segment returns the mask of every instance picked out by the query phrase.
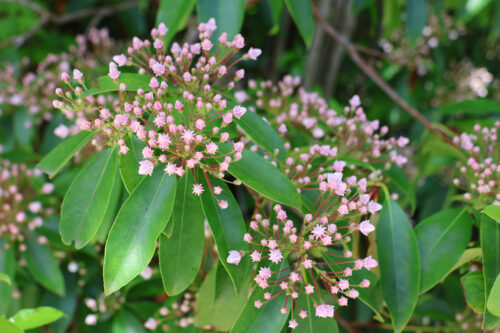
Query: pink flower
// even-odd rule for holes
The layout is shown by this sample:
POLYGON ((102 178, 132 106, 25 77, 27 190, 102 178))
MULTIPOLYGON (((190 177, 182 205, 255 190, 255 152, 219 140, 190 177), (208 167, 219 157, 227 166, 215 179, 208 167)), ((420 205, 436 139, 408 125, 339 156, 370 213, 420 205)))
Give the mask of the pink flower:
POLYGON ((334 315, 334 306, 327 304, 321 304, 316 307, 316 315, 317 317, 326 318, 328 317, 332 318, 334 315))
POLYGON ((206 145, 206 150, 207 154, 215 154, 218 149, 218 148, 217 144, 216 144, 212 142, 210 142, 210 143, 206 145))
POLYGON ((127 61, 128 61, 127 57, 123 54, 121 54, 113 57, 113 60, 117 63, 119 67, 126 65, 127 61))
POLYGON ((382 209, 382 205, 374 201, 370 201, 368 204, 368 211, 373 214, 382 209))
POLYGON ((362 234, 366 236, 370 233, 375 230, 375 227, 371 224, 369 220, 365 220, 359 224, 359 229, 362 234))
POLYGON ((257 308, 261 308, 263 304, 261 300, 257 300, 254 302, 254 306, 257 308))
POLYGON ((349 281, 345 279, 340 279, 338 283, 338 287, 342 290, 345 290, 349 288, 349 281))
POLYGON ((252 60, 257 60, 258 57, 262 54, 262 50, 257 48, 250 47, 249 51, 248 52, 248 58, 252 60))
POLYGON ((265 267, 261 267, 259 271, 258 276, 264 279, 267 279, 271 277, 272 273, 270 269, 271 268, 265 267))
POLYGON ((303 310, 302 309, 299 313, 300 318, 303 319, 304 319, 308 316, 307 311, 303 310))
POLYGON ((363 262, 364 267, 368 269, 369 270, 378 266, 378 262, 375 260, 370 256, 364 259, 363 262))
POLYGON ((288 327, 292 329, 296 328, 298 325, 297 321, 294 319, 290 321, 289 320, 289 324, 288 327))
POLYGON ((246 112, 246 108, 238 105, 236 105, 233 109, 233 115, 238 119, 240 119, 246 112))
POLYGON ((199 196, 204 192, 203 186, 200 184, 194 184, 193 187, 192 193, 199 196))
POLYGON ((151 176, 154 168, 154 164, 149 160, 144 160, 139 162, 140 166, 138 172, 139 174, 143 175, 147 175, 151 176))
POLYGON ((262 253, 256 251, 252 252, 250 256, 253 262, 260 262, 261 260, 261 254, 262 253))
POLYGON ((238 265, 241 260, 241 255, 238 251, 234 250, 230 250, 228 255, 227 260, 228 263, 238 265))
POLYGON ((151 148, 146 146, 142 151, 142 154, 145 159, 148 159, 153 157, 154 153, 154 152, 151 148))
POLYGON ((363 279, 360 284, 361 287, 364 288, 368 288, 370 285, 370 281, 366 279, 363 279))
POLYGON ((314 291, 314 286, 310 284, 309 284, 305 286, 305 293, 308 294, 312 294, 314 291))
POLYGON ((274 263, 279 263, 283 258, 281 251, 278 249, 274 249, 276 250, 271 250, 269 256, 269 260, 270 260, 274 263))
POLYGON ((358 297, 359 296, 359 292, 357 290, 353 289, 352 289, 348 291, 348 295, 349 297, 354 299, 358 297))
POLYGON ((221 200, 220 202, 219 200, 219 204, 218 202, 220 208, 222 209, 226 209, 228 206, 228 202, 225 200, 221 200))
POLYGON ((339 305, 342 306, 347 306, 348 302, 348 299, 345 297, 343 296, 339 298, 338 301, 339 305))
POLYGON ((322 238, 325 234, 325 227, 322 226, 318 224, 313 228, 312 233, 313 234, 315 239, 317 239, 322 238))
POLYGON ((213 45, 211 41, 207 39, 205 40, 201 43, 202 50, 203 49, 205 51, 210 51, 212 49, 213 45))
POLYGON ((118 81, 120 75, 120 71, 118 71, 117 67, 113 63, 109 65, 109 71, 108 75, 114 82, 118 81))
POLYGON ((181 136, 182 140, 187 144, 191 144, 194 140, 194 131, 185 129, 182 135, 181 136))

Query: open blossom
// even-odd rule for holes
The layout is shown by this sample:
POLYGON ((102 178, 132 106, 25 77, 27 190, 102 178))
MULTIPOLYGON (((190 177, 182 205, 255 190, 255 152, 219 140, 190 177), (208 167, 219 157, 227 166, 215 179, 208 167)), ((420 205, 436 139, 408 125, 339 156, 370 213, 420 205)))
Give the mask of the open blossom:
POLYGON ((238 251, 234 250, 230 250, 228 255, 227 260, 228 263, 238 265, 241 259, 241 255, 238 251))
POLYGON ((328 317, 333 318, 334 314, 334 306, 327 304, 320 304, 322 305, 317 305, 315 311, 316 311, 316 315, 317 317, 326 318, 328 317))

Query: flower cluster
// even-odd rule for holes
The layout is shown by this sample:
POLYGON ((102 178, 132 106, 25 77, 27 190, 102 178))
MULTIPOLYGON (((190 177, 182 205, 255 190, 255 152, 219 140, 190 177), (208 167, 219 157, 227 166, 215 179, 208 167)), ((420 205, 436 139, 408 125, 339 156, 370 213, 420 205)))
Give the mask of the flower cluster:
MULTIPOLYGON (((230 126, 235 118, 242 118, 247 108, 237 105, 231 105, 224 97, 244 75, 244 70, 232 70, 241 59, 256 59, 262 51, 251 48, 242 57, 237 55, 244 46, 244 38, 238 33, 231 42, 223 32, 218 39, 219 45, 216 51, 210 39, 216 27, 215 20, 211 19, 206 23, 201 23, 198 27, 200 42, 181 45, 173 43, 168 54, 164 40, 168 30, 164 23, 151 30, 152 41, 135 38, 127 54, 115 55, 109 67, 108 77, 115 83, 118 97, 100 95, 95 97, 88 92, 83 74, 75 69, 73 78, 77 85, 73 85, 69 74, 63 72, 62 79, 71 89, 65 92, 61 89, 56 91, 61 100, 54 100, 54 106, 68 113, 83 115, 80 119, 81 129, 93 131, 98 135, 93 142, 98 145, 118 144, 123 155, 130 149, 124 140, 128 134, 133 134, 146 145, 142 151, 143 159, 140 163, 139 174, 151 175, 156 166, 161 164, 167 174, 182 176, 187 170, 199 168, 205 176, 209 174, 221 178, 232 161, 240 159, 244 144, 241 140, 230 145, 230 126), (136 66, 140 73, 135 75, 145 84, 141 88, 127 92, 127 80, 120 81, 123 75, 119 69, 124 66, 136 66)), ((198 196, 205 190, 201 184, 195 183, 192 192, 198 196)), ((220 194, 220 189, 210 189, 214 195, 220 194)))
MULTIPOLYGON (((345 179, 341 171, 325 173, 318 176, 320 193, 310 208, 310 212, 299 222, 293 220, 281 205, 275 205, 267 218, 258 213, 254 215, 250 225, 251 233, 244 234, 244 241, 250 244, 249 254, 252 261, 260 266, 254 280, 258 286, 266 291, 262 299, 257 300, 254 305, 259 308, 265 303, 275 298, 282 293, 286 293, 286 301, 291 303, 293 317, 294 308, 302 319, 312 314, 301 308, 297 299, 302 295, 311 298, 315 305, 315 315, 319 317, 333 317, 334 305, 328 304, 320 289, 325 289, 338 305, 347 306, 349 298, 357 298, 360 292, 355 288, 366 288, 371 284, 367 278, 355 283, 349 280, 355 271, 375 268, 378 264, 371 256, 361 259, 354 259, 349 247, 352 233, 358 231, 366 236, 375 229, 368 219, 369 214, 373 214, 381 209, 381 205, 374 201, 376 195, 367 194, 366 179, 357 180, 352 176, 345 179)), ((232 264, 238 264, 245 253, 231 250, 226 260, 232 264)), ((289 322, 289 327, 294 328, 299 324, 294 319, 289 322)), ((287 313, 286 302, 281 311, 287 313)))
MULTIPOLYGON (((395 163, 400 166, 407 162, 407 158, 400 153, 401 149, 407 146, 409 141, 406 137, 393 138, 384 138, 388 131, 388 126, 380 126, 379 120, 369 121, 362 107, 360 98, 356 95, 350 99, 350 105, 341 110, 335 110, 329 107, 327 101, 316 93, 307 91, 300 87, 300 77, 285 76, 275 87, 271 81, 263 81, 259 83, 249 80, 249 86, 256 98, 256 106, 270 112, 268 116, 272 116, 270 122, 277 127, 279 133, 285 136, 290 128, 303 130, 302 134, 314 140, 327 140, 330 144, 335 144, 339 155, 352 157, 366 162, 395 163)), ((246 95, 241 96, 237 94, 236 98, 244 101, 249 97, 246 95)), ((292 135, 288 140, 294 140, 292 135)))
POLYGON ((460 177, 453 179, 453 184, 465 191, 463 198, 474 203, 479 209, 489 204, 493 204, 500 205, 499 180, 500 182, 500 166, 499 162, 500 156, 500 149, 498 143, 498 129, 500 126, 500 121, 497 121, 493 128, 482 127, 476 123, 473 134, 463 133, 453 139, 453 143, 460 149, 465 151, 470 155, 465 163, 459 166, 460 177))
POLYGON ((119 291, 108 296, 101 294, 96 298, 89 297, 84 299, 85 306, 91 311, 86 316, 84 321, 86 325, 91 326, 96 325, 100 317, 107 318, 113 313, 119 310, 125 302, 125 298, 119 291))
POLYGON ((144 324, 146 329, 153 330, 160 326, 163 331, 167 331, 177 329, 183 329, 193 324, 193 312, 195 300, 191 292, 188 291, 177 297, 167 299, 162 307, 157 311, 156 315, 148 318, 144 324))
POLYGON ((20 251, 26 251, 25 239, 28 237, 35 237, 40 244, 46 244, 48 239, 44 236, 39 236, 30 232, 43 225, 43 218, 52 214, 54 209, 43 206, 43 196, 52 193, 54 185, 50 183, 44 183, 42 172, 36 169, 32 170, 23 164, 15 164, 5 160, 0 160, 0 239, 7 239, 4 245, 7 249, 11 246, 17 246, 20 251))

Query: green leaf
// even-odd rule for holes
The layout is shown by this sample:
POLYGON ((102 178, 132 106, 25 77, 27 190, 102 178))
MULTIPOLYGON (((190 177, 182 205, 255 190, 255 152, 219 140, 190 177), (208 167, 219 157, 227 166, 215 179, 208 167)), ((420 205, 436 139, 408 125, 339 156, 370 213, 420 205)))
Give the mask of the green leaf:
POLYGON ((308 49, 311 45, 313 40, 315 29, 315 20, 313 14, 312 8, 311 1, 297 0, 285 0, 285 2, 292 18, 298 29, 308 49))
POLYGON ((110 231, 105 249, 104 264, 104 285, 105 293, 109 294, 123 287, 141 272, 148 264, 155 252, 156 240, 168 222, 172 211, 176 189, 176 176, 168 176, 161 168, 157 168, 152 176, 146 177, 142 180, 122 206, 110 231))
POLYGON ((201 200, 203 211, 212 232, 219 255, 219 259, 231 278, 235 287, 236 293, 240 290, 248 273, 248 256, 244 256, 239 265, 228 264, 226 260, 230 250, 246 251, 249 245, 243 239, 246 229, 242 213, 234 197, 224 181, 211 177, 210 182, 213 187, 218 186, 222 187, 222 193, 215 199, 209 190, 209 186, 201 171, 197 172, 197 179, 202 185, 205 190, 201 196, 201 200), (225 209, 221 209, 218 204, 217 200, 227 200, 229 206, 225 209))
MULTIPOLYGON (((267 332, 272 333, 281 331, 288 319, 288 314, 283 314, 279 311, 285 304, 287 297, 285 293, 281 293, 270 301, 264 303, 261 308, 256 308, 253 303, 258 300, 264 301, 264 293, 267 291, 256 286, 254 290, 230 331, 230 333, 258 333, 267 332)), ((284 259, 280 264, 272 264, 270 268, 273 271, 281 271, 289 265, 284 259)), ((290 302, 286 302, 288 313, 291 311, 290 302)), ((282 277, 288 273, 284 270, 279 277, 282 277)), ((273 294, 277 292, 279 287, 275 287, 272 293, 273 294)))
POLYGON ((40 305, 53 307, 63 312, 65 316, 54 322, 49 325, 52 333, 64 333, 68 331, 68 328, 72 322, 77 306, 77 299, 80 293, 80 291, 77 285, 77 281, 80 275, 67 272, 65 275, 66 292, 63 298, 50 292, 45 293, 40 305))
POLYGON ((404 211, 392 200, 387 198, 384 204, 377 223, 376 235, 377 241, 377 251, 380 268, 380 283, 382 296, 388 307, 395 332, 401 332, 411 317, 417 301, 419 292, 420 276, 420 263, 417 243, 415 235, 411 225, 404 211))
POLYGON ((498 274, 496 279, 491 289, 488 297, 487 306, 488 311, 495 316, 500 317, 500 274, 498 274))
POLYGON ((0 316, 0 332, 5 333, 24 333, 24 331, 16 325, 10 321, 5 318, 0 316))
POLYGON ((94 137, 94 133, 86 131, 81 132, 68 138, 59 144, 36 165, 37 168, 46 173, 51 177, 54 177, 66 164, 74 155, 77 152, 94 137))
POLYGON ((10 286, 12 285, 10 277, 7 274, 0 272, 0 282, 4 282, 8 284, 10 286))
POLYGON ((420 255, 421 276, 420 289, 420 294, 430 289, 438 283, 457 262, 466 249, 471 236, 472 228, 472 222, 466 208, 451 208, 439 212, 425 219, 419 223, 415 229, 420 255))
POLYGON ((138 89, 142 89, 147 92, 147 91, 151 91, 149 84, 151 77, 148 75, 143 74, 127 73, 121 73, 118 82, 114 82, 108 75, 98 77, 98 87, 93 87, 81 93, 81 98, 109 92, 118 91, 120 83, 125 83, 127 91, 137 91, 138 89))
POLYGON ((492 204, 492 205, 487 206, 483 209, 483 213, 487 215, 498 223, 500 223, 500 206, 492 204))
POLYGON ((497 101, 488 99, 480 98, 482 99, 467 100, 458 102, 454 102, 446 104, 440 107, 434 111, 434 115, 439 116, 443 116, 447 115, 456 117, 458 115, 465 115, 478 117, 478 116, 498 113, 500 110, 500 103, 497 101))
POLYGON ((465 13, 462 19, 467 22, 473 18, 489 5, 491 2, 491 0, 467 0, 466 4, 465 5, 465 13))
POLYGON ((62 273, 56 260, 50 248, 46 245, 39 244, 34 238, 36 234, 31 234, 24 239, 27 246, 26 252, 23 252, 23 256, 26 262, 28 270, 36 281, 49 290, 54 293, 61 296, 65 295, 65 285, 62 273))
POLYGON ((405 173, 401 168, 394 164, 391 164, 391 168, 388 170, 383 170, 383 174, 391 180, 408 198, 411 204, 412 211, 415 211, 416 205, 416 198, 415 193, 412 186, 405 173))
POLYGON ((461 282, 464 290, 465 298, 467 304, 474 312, 479 313, 484 313, 485 303, 484 283, 483 272, 479 270, 477 271, 469 272, 461 278, 461 282))
POLYGON ((260 146, 262 147, 272 154, 277 150, 279 151, 278 156, 281 161, 284 161, 285 155, 284 144, 282 139, 274 129, 256 113, 248 110, 240 119, 235 119, 236 123, 260 146))
POLYGON ((300 292, 297 302, 301 310, 307 310, 308 315, 305 319, 301 319, 298 314, 300 312, 296 310, 294 318, 297 321, 298 325, 293 331, 295 333, 303 333, 326 332, 336 333, 339 331, 337 323, 334 318, 322 318, 315 316, 315 308, 314 303, 309 295, 304 294, 300 292))
MULTIPOLYGON (((229 173, 257 192, 277 202, 300 209, 301 203, 300 195, 292 182, 281 173, 276 167, 259 155, 248 150, 244 149, 242 153, 242 159, 240 160, 231 162, 228 169, 229 173)), ((231 151, 231 146, 228 144, 219 145, 221 153, 227 153, 231 151)), ((220 161, 224 160, 221 157, 220 161)))
POLYGON ((449 275, 450 273, 472 260, 479 259, 482 257, 482 249, 479 247, 475 248, 466 249, 460 258, 456 263, 448 272, 445 276, 445 277, 449 275))
POLYGON ((226 32, 229 39, 233 38, 238 32, 239 34, 243 22, 245 11, 245 0, 197 0, 197 8, 198 18, 200 22, 206 22, 211 18, 215 18, 217 27, 212 38, 214 40, 218 38, 222 32, 226 32))
POLYGON ((115 178, 111 192, 109 203, 99 228, 91 242, 96 241, 100 243, 104 243, 107 238, 110 229, 114 221, 121 202, 122 191, 123 187, 122 184, 122 180, 118 169, 116 169, 115 174, 115 178))
POLYGON ((51 307, 45 306, 36 308, 23 309, 18 312, 13 316, 11 318, 16 325, 22 329, 25 330, 43 326, 55 321, 66 315, 57 309, 51 307))
MULTIPOLYGON (((485 214, 483 214, 480 224, 480 233, 481 245, 483 252, 483 265, 484 279, 485 299, 488 299, 490 292, 497 277, 500 272, 500 224, 496 222, 485 214)), ((487 309, 486 307, 483 322, 483 329, 492 329, 500 323, 500 317, 496 316, 487 309)))
POLYGON ((134 314, 124 309, 122 309, 114 316, 111 333, 145 333, 146 331, 143 324, 139 320, 134 314))
POLYGON ((35 119, 34 115, 30 113, 26 107, 17 107, 14 116, 14 133, 17 141, 24 149, 32 150, 31 142, 34 136, 35 132, 35 119))
POLYGON ((129 150, 126 154, 119 154, 119 167, 121 176, 128 193, 132 193, 134 189, 144 177, 138 173, 139 167, 139 162, 143 159, 142 155, 142 151, 146 144, 142 141, 138 139, 135 135, 131 134, 126 136, 125 142, 129 150))
POLYGON ((188 19, 193 11, 194 7, 196 3, 196 0, 185 0, 181 1, 175 0, 161 0, 158 10, 156 18, 156 26, 158 26, 161 22, 165 23, 168 28, 167 34, 165 38, 166 44, 170 42, 177 32, 183 29, 186 25, 188 19))
POLYGON ((169 225, 173 225, 171 236, 167 237, 162 234, 160 237, 159 253, 160 269, 164 287, 168 295, 175 295, 180 293, 186 289, 194 280, 200 267, 203 254, 205 240, 204 229, 204 216, 199 197, 192 193, 194 181, 193 173, 190 171, 184 174, 178 181, 173 213, 169 225))
POLYGON ((269 32, 270 34, 274 34, 278 32, 279 30, 280 22, 282 15, 284 4, 284 0, 268 0, 272 15, 273 26, 272 27, 269 32))
POLYGON ((109 204, 118 164, 117 147, 105 150, 97 154, 77 175, 70 186, 64 198, 61 209, 61 213, 60 232, 64 243, 69 245, 74 239, 77 250, 83 247, 95 236, 100 227, 109 204))
POLYGON ((427 22, 427 1, 417 0, 407 0, 406 5, 406 26, 407 34, 410 40, 410 44, 415 45, 416 40, 422 35, 423 28, 424 28, 427 22))
MULTIPOLYGON (((8 241, 5 237, 2 239, 0 239, 0 249, 2 249, 0 252, 0 272, 8 277, 10 281, 14 281, 15 276, 16 264, 16 259, 14 253, 14 249, 12 246, 6 249, 5 245, 8 241)), ((0 283, 0 299, 2 300, 0 303, 0 315, 7 314, 10 304, 12 292, 12 285, 5 283, 0 283)))

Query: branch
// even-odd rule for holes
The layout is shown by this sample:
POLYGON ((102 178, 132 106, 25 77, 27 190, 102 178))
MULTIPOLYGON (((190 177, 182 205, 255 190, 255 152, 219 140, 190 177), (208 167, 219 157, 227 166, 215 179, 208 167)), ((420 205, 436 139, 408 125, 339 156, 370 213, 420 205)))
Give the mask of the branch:
POLYGON ((0 0, 0 2, 20 4, 41 15, 40 18, 32 27, 22 34, 11 37, 1 42, 0 43, 0 48, 12 44, 14 44, 17 49, 27 41, 30 38, 44 25, 50 22, 59 25, 65 24, 79 19, 92 16, 101 18, 112 14, 132 7, 138 4, 140 0, 134 0, 114 5, 105 6, 97 8, 90 8, 84 9, 64 15, 58 15, 50 11, 36 3, 30 0, 0 0))
POLYGON ((430 131, 436 134, 449 143, 451 143, 451 139, 438 128, 433 125, 430 121, 417 110, 410 105, 397 94, 379 75, 372 66, 367 63, 359 54, 356 47, 344 36, 336 31, 326 20, 321 14, 316 7, 313 7, 314 13, 316 20, 329 36, 339 43, 343 47, 345 48, 353 62, 369 77, 397 104, 404 110, 421 123, 430 131))

